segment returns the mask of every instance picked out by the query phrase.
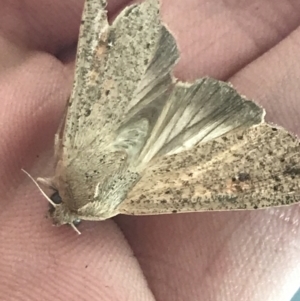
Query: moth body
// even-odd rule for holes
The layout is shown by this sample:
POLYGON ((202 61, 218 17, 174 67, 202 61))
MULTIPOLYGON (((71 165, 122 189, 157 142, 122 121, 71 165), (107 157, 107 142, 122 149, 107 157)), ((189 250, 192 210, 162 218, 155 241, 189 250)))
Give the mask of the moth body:
POLYGON ((104 220, 116 215, 116 207, 125 199, 128 192, 139 178, 139 174, 130 169, 128 160, 128 156, 124 150, 115 150, 113 151, 105 151, 97 156, 91 155, 91 157, 87 156, 85 151, 80 152, 77 157, 70 161, 70 165, 65 167, 63 159, 58 162, 56 173, 57 176, 53 178, 51 185, 59 194, 61 201, 50 214, 56 225, 70 223, 75 220, 81 219, 90 220, 104 220), (70 169, 75 170, 70 175, 70 169))
POLYGON ((159 12, 159 0, 148 0, 125 8, 110 25, 107 20, 106 1, 86 0, 78 45, 74 85, 63 124, 56 137, 56 168, 54 177, 50 180, 40 180, 59 194, 61 202, 54 207, 50 212, 55 224, 72 224, 77 220, 103 220, 119 214, 132 214, 136 215, 219 210, 255 209, 292 204, 300 200, 300 154, 299 139, 283 129, 264 122, 265 111, 260 106, 240 95, 230 84, 207 77, 198 79, 193 82, 182 82, 173 76, 173 68, 179 58, 179 51, 174 37, 162 22, 159 12))

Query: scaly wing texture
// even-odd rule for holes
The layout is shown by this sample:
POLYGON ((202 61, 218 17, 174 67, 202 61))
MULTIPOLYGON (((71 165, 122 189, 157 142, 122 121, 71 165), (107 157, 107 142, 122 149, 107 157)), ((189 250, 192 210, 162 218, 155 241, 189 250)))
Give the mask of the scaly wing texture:
POLYGON ((87 1, 83 21, 83 27, 81 31, 74 88, 70 101, 63 144, 70 152, 69 157, 76 155, 76 150, 81 151, 88 149, 98 150, 111 144, 126 150, 137 164, 149 162, 157 153, 178 152, 191 147, 199 142, 213 139, 229 131, 259 123, 263 120, 264 111, 252 102, 246 100, 227 84, 216 80, 205 78, 190 84, 178 82, 171 76, 171 71, 179 56, 176 43, 172 35, 161 22, 159 14, 159 1, 149 0, 141 4, 125 8, 110 27, 107 23, 103 1, 87 1))
MULTIPOLYGON (((178 153, 191 148, 201 142, 206 142, 229 132, 247 128, 251 126, 262 122, 265 114, 264 110, 251 101, 244 98, 237 93, 231 86, 226 83, 209 78, 205 78, 197 80, 193 83, 187 83, 177 82, 169 97, 164 100, 164 105, 159 112, 155 123, 145 145, 142 149, 136 164, 142 163, 143 166, 156 156, 178 153)), ((151 103, 142 109, 149 112, 149 121, 155 115, 150 113, 155 104, 151 103)), ((135 122, 135 115, 130 121, 135 122)))
MULTIPOLYGON (((164 28, 161 23, 159 13, 159 2, 155 0, 149 0, 139 5, 132 5, 124 9, 114 21, 112 25, 108 25, 105 7, 105 1, 93 0, 87 0, 85 5, 79 42, 73 91, 69 103, 62 141, 62 148, 60 152, 60 160, 57 165, 55 181, 60 188, 60 193, 65 203, 73 210, 80 208, 93 200, 93 194, 96 186, 102 181, 101 174, 117 173, 120 165, 116 162, 107 162, 108 166, 101 166, 105 153, 117 151, 113 144, 116 137, 116 131, 130 109, 134 96, 147 69, 154 65, 153 56, 162 38, 164 28), (66 195, 72 196, 67 199, 66 195)), ((169 72, 178 57, 176 46, 169 58, 164 64, 164 71, 161 75, 162 90, 168 89, 167 85, 171 83, 169 72)))
POLYGON ((118 213, 139 215, 212 210, 227 210, 263 208, 271 206, 288 205, 298 201, 300 196, 300 148, 298 139, 283 129, 263 123, 239 132, 225 135, 207 143, 200 144, 192 149, 178 154, 166 156, 157 159, 145 169, 141 179, 129 193, 126 200, 116 209, 118 213))
POLYGON ((63 144, 69 149, 83 149, 91 146, 100 147, 112 141, 114 131, 122 121, 140 81, 143 76, 152 57, 160 37, 161 26, 157 0, 149 0, 139 5, 133 5, 124 9, 114 21, 112 25, 108 25, 105 8, 106 4, 104 0, 90 0, 86 2, 83 17, 83 23, 80 34, 74 88, 69 103, 63 144))
POLYGON ((167 154, 178 153, 184 150, 189 149, 200 142, 209 141, 228 132, 243 129, 262 122, 265 114, 264 110, 252 101, 246 99, 240 95, 228 83, 209 78, 203 78, 191 83, 184 83, 176 80, 171 73, 173 66, 176 62, 178 57, 176 42, 166 27, 162 25, 157 45, 154 50, 152 58, 134 93, 133 98, 128 107, 129 108, 121 125, 117 131, 114 146, 120 149, 125 149, 132 159, 132 164, 141 170, 153 157, 167 154))
POLYGON ((62 152, 56 172, 58 179, 61 197, 73 211, 89 203, 102 201, 104 193, 94 194, 96 187, 102 187, 102 181, 107 181, 120 173, 125 161, 129 165, 128 169, 134 173, 139 173, 153 158, 168 154, 175 154, 191 148, 201 142, 208 141, 226 133, 246 128, 263 122, 264 110, 251 101, 244 99, 228 84, 208 78, 201 79, 193 83, 178 82, 172 75, 172 69, 178 58, 178 52, 175 40, 169 31, 161 22, 159 14, 159 2, 155 0, 148 0, 139 5, 133 5, 124 9, 110 26, 107 21, 104 1, 86 0, 80 36, 74 87, 69 103, 62 143, 62 152), (111 154, 115 152, 123 153, 119 160, 111 154))

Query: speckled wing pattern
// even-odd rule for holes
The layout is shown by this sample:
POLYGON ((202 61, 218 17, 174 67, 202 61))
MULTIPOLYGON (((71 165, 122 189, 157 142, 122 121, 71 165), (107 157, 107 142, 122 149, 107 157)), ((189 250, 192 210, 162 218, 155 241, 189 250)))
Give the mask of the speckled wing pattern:
MULTIPOLYGON (((67 187, 59 189, 62 198, 72 210, 77 210, 91 201, 94 190, 99 182, 99 177, 93 174, 94 169, 104 173, 98 158, 103 153, 113 151, 119 146, 116 145, 117 131, 131 106, 135 93, 148 66, 157 45, 161 30, 159 11, 156 1, 147 1, 141 5, 132 5, 127 7, 119 14, 111 25, 107 22, 106 1, 102 0, 86 0, 80 33, 73 90, 69 102, 65 125, 61 134, 61 147, 59 156, 61 164, 57 168, 57 177, 56 182, 65 182, 67 187), (73 197, 68 199, 64 197, 66 189, 73 197), (90 193, 87 198, 87 189, 90 193)), ((111 172, 115 172, 113 166, 111 172)), ((109 174, 109 170, 104 170, 109 174)))
POLYGON ((299 162, 297 140, 282 129, 275 130, 264 123, 264 110, 252 101, 246 99, 237 93, 229 84, 209 78, 203 78, 191 83, 180 82, 172 74, 173 67, 180 57, 174 37, 160 20, 158 0, 149 0, 125 8, 110 25, 107 20, 105 0, 86 0, 79 41, 74 86, 70 100, 64 128, 60 136, 60 158, 56 172, 56 183, 63 201, 72 212, 77 212, 81 219, 104 219, 120 213, 133 214, 150 214, 210 210, 242 209, 275 205, 281 202, 295 201, 299 184, 297 165, 292 163, 299 162), (107 204, 106 195, 112 199, 112 204, 107 204), (283 173, 288 183, 284 184, 283 173), (291 144, 285 146, 281 141, 291 144))
POLYGON ((209 210, 228 210, 264 208, 272 206, 289 205, 299 201, 300 195, 300 146, 297 138, 282 128, 263 123, 235 133, 230 133, 209 142, 198 145, 190 150, 178 154, 157 158, 145 171, 141 179, 129 193, 127 199, 117 209, 119 213, 136 215, 202 211, 209 210))
POLYGON ((107 22, 106 1, 102 0, 87 0, 85 6, 79 40, 74 86, 69 105, 64 133, 65 144, 73 148, 82 148, 92 144, 102 147, 114 139, 114 132, 123 121, 125 115, 128 110, 134 94, 146 70, 155 50, 161 29, 159 18, 159 11, 155 1, 147 1, 141 5, 132 5, 127 7, 117 16, 112 25, 107 22))

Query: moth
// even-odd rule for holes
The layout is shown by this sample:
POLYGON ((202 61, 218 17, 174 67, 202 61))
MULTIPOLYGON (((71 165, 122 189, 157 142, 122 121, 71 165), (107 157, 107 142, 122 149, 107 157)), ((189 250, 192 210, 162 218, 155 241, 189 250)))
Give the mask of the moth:
POLYGON ((50 212, 55 225, 69 224, 73 226, 77 220, 105 220, 118 214, 141 215, 218 210, 254 209, 293 204, 299 200, 300 190, 300 150, 298 138, 280 127, 265 123, 265 109, 240 95, 228 84, 208 77, 199 79, 191 83, 182 82, 174 77, 172 71, 179 58, 179 53, 175 39, 160 18, 160 5, 158 0, 149 0, 126 7, 110 25, 107 19, 106 0, 86 0, 80 32, 74 83, 65 118, 56 136, 56 167, 54 177, 45 179, 38 178, 38 182, 54 190, 56 194, 49 201, 54 207, 50 212))

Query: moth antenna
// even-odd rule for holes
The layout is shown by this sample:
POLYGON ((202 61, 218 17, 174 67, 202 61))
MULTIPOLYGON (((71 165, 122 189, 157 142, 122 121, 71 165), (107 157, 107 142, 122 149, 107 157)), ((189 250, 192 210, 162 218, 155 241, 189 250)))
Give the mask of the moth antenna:
POLYGON ((32 181, 35 184, 42 194, 48 201, 53 207, 57 207, 57 206, 47 195, 42 189, 37 182, 28 172, 23 169, 21 169, 32 181))
POLYGON ((75 223, 70 223, 71 227, 76 231, 79 236, 81 233, 78 229, 74 224, 75 223))

